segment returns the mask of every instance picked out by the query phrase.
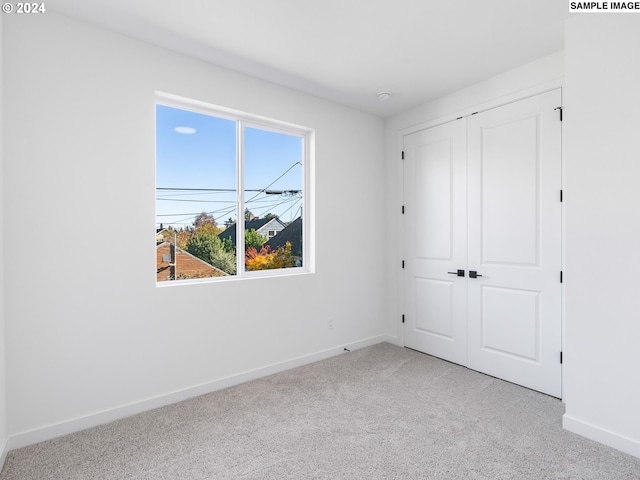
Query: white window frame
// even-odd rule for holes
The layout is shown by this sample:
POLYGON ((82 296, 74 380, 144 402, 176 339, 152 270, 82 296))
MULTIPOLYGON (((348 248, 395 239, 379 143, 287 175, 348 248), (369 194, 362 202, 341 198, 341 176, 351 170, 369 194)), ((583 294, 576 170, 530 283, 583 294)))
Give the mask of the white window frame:
MULTIPOLYGON (((236 275, 217 277, 156 282, 157 287, 202 283, 234 281, 245 279, 299 275, 315 273, 315 218, 314 205, 315 193, 314 189, 315 169, 315 129, 208 103, 162 92, 156 91, 154 106, 161 105, 225 119, 236 122, 236 181, 237 205, 236 236, 236 275), (302 208, 303 228, 302 251, 303 265, 299 267, 251 271, 245 271, 244 240, 244 208, 244 126, 300 137, 303 145, 303 197, 302 208)), ((154 158, 154 167, 157 168, 157 163, 154 158)))

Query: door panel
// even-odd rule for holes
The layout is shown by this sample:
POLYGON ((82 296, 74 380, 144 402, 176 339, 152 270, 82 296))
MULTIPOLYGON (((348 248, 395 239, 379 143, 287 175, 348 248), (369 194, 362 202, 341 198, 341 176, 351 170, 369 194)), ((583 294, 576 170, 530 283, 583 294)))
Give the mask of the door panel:
POLYGON ((539 362, 539 341, 540 337, 539 326, 539 304, 540 292, 497 287, 483 286, 481 290, 482 299, 481 326, 481 346, 483 350, 497 352, 501 354, 539 362))
MULTIPOLYGON (((537 147, 537 116, 533 116, 488 126, 482 129, 479 147, 471 142, 470 153, 477 154, 473 149, 481 148, 480 180, 482 208, 480 212, 482 219, 482 263, 520 264, 537 265, 538 253, 538 226, 539 222, 538 181, 538 169, 539 153, 537 147)), ((477 128, 478 121, 473 119, 469 128, 477 128)))
POLYGON ((463 121, 446 124, 405 137, 404 186, 405 198, 411 200, 406 204, 403 229, 406 255, 404 273, 405 297, 405 345, 460 364, 466 364, 466 278, 446 273, 463 267, 466 263, 466 129, 463 121))
POLYGON ((452 193, 455 187, 452 183, 452 138, 446 138, 441 140, 419 145, 415 148, 415 175, 412 181, 420 187, 415 189, 416 199, 415 205, 417 222, 415 226, 416 244, 416 257, 423 259, 431 259, 450 260, 452 256, 452 222, 451 213, 452 193))
POLYGON ((426 334, 437 335, 451 340, 455 340, 453 335, 455 330, 453 323, 452 298, 453 300, 453 282, 415 277, 416 307, 416 330, 426 334))
POLYGON ((533 97, 469 117, 468 125, 468 214, 468 268, 478 272, 481 277, 468 279, 468 330, 469 338, 468 367, 556 396, 561 396, 561 367, 559 360, 561 345, 561 208, 559 193, 561 188, 560 123, 554 108, 561 104, 560 90, 533 97))

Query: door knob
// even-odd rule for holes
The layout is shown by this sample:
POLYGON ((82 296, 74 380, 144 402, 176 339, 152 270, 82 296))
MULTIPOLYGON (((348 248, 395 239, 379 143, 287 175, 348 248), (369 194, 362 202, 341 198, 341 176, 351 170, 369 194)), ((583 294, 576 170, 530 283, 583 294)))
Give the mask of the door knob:
POLYGON ((459 277, 464 277, 465 275, 465 270, 459 269, 455 272, 446 272, 449 274, 453 274, 458 276, 459 277))
POLYGON ((482 277, 482 275, 478 274, 477 271, 475 271, 471 270, 470 272, 469 270, 469 277, 472 278, 482 277))

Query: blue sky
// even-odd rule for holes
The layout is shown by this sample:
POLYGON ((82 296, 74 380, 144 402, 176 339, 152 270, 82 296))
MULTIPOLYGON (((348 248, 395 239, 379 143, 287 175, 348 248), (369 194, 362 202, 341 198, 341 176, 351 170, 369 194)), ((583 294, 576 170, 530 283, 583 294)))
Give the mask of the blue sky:
MULTIPOLYGON (((212 214, 221 226, 229 218, 236 220, 235 202, 236 176, 236 121, 229 120, 160 105, 156 105, 156 225, 184 227, 192 224, 195 216, 203 211, 212 214), (176 131, 176 127, 187 127, 196 132, 187 134, 176 131), (180 190, 182 189, 206 189, 210 191, 180 190)), ((302 185, 302 138, 245 126, 244 130, 245 192, 245 206, 260 218, 268 213, 278 214, 283 221, 291 221, 300 215, 302 200, 302 185)))

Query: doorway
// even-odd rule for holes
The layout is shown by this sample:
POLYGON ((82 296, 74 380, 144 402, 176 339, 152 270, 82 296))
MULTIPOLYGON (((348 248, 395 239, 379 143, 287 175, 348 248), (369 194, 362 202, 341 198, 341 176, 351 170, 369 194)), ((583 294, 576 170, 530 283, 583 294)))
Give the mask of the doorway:
POLYGON ((557 109, 561 104, 561 93, 558 89, 404 136, 404 271, 404 337, 406 346, 557 397, 561 397, 561 122, 557 109))

